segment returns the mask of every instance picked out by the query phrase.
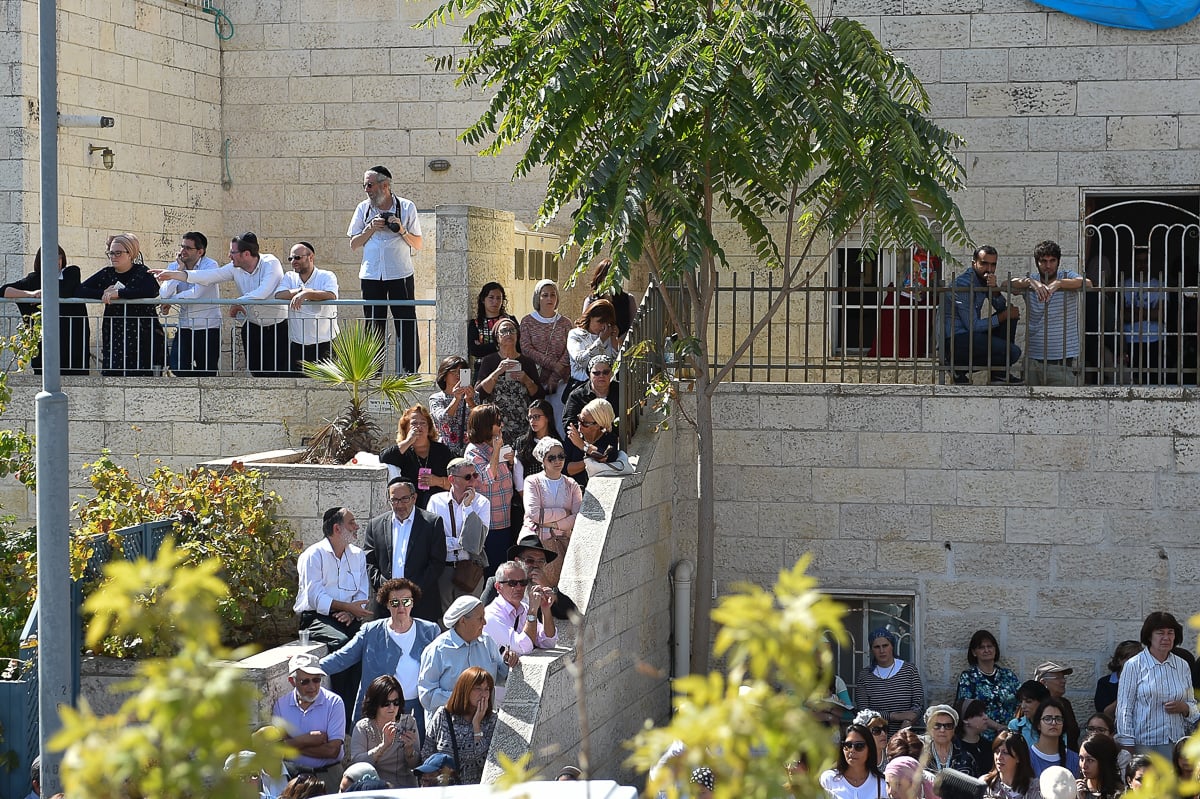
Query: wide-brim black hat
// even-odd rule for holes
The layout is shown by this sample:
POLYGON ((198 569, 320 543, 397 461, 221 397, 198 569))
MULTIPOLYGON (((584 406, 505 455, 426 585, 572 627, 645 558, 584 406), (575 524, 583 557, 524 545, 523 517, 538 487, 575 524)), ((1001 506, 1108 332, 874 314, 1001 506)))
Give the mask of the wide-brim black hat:
POLYGON ((558 557, 558 553, 543 547, 536 535, 530 534, 519 539, 517 543, 509 548, 507 552, 507 557, 511 560, 516 559, 520 550, 527 549, 535 549, 545 554, 548 563, 553 561, 558 557))

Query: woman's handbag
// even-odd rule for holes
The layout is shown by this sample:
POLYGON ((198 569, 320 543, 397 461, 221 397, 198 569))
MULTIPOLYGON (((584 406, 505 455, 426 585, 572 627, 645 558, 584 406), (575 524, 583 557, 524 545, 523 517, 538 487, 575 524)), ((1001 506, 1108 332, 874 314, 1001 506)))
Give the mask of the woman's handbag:
POLYGON ((585 458, 584 463, 589 478, 596 477, 626 476, 635 472, 627 454, 623 451, 619 451, 616 458, 610 462, 601 461, 590 458, 585 458))
POLYGON ((484 568, 473 560, 456 561, 451 583, 458 589, 468 593, 473 593, 484 575, 484 568))

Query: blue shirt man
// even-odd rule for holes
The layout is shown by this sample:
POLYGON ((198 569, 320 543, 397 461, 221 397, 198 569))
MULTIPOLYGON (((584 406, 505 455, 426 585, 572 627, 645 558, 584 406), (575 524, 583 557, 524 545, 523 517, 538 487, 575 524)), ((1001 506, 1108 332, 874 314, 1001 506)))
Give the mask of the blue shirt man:
POLYGON ((1020 359, 1021 349, 1012 343, 1020 310, 1008 304, 998 289, 995 273, 998 260, 997 250, 988 244, 977 248, 973 254, 971 268, 958 275, 953 282, 944 309, 944 361, 954 366, 954 383, 969 384, 968 370, 990 368, 992 383, 1013 383, 1021 381, 1007 374, 1008 369, 1020 359), (993 312, 985 316, 982 311, 985 303, 989 303, 993 312))

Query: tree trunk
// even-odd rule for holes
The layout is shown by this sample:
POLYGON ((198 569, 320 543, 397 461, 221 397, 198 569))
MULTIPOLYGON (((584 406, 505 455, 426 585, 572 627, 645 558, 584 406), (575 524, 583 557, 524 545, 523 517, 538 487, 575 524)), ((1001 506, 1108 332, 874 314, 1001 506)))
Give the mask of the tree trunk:
POLYGON ((696 569, 690 661, 692 673, 706 674, 709 669, 710 637, 714 566, 713 561, 715 523, 714 518, 714 449, 712 437, 712 399, 709 388, 709 375, 707 367, 697 365, 695 392, 696 402, 695 429, 697 452, 696 569))

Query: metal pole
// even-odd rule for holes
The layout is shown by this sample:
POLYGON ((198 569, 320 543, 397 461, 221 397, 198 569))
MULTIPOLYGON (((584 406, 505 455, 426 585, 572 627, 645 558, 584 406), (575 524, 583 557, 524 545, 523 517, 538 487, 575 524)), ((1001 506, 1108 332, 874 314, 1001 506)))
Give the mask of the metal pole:
POLYGON ((40 186, 42 269, 42 335, 43 389, 36 397, 37 475, 37 558, 39 615, 38 648, 39 690, 39 745, 41 757, 41 794, 48 797, 62 791, 60 771, 61 755, 50 750, 48 743, 61 727, 59 705, 73 703, 72 663, 79 653, 71 651, 71 634, 68 535, 68 401, 60 385, 58 232, 58 135, 56 3, 52 0, 39 0, 39 32, 40 186))

